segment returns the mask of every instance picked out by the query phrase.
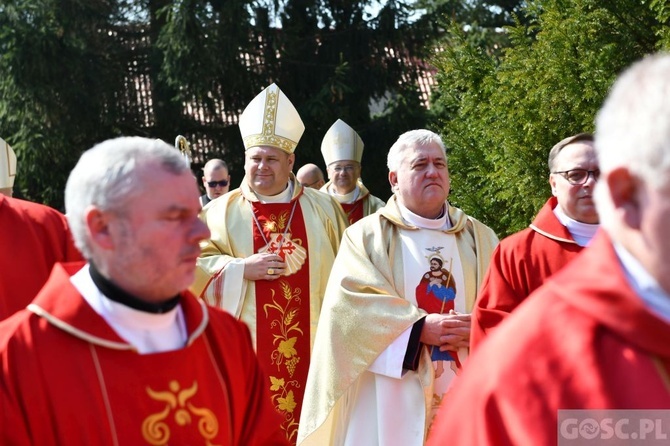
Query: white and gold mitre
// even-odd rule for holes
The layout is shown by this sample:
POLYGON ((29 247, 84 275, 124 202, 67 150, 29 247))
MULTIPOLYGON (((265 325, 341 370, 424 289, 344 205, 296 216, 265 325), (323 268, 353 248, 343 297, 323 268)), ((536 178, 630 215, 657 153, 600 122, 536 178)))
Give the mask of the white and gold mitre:
POLYGON ((13 187, 16 174, 17 158, 12 148, 0 137, 0 188, 11 188, 13 187))
POLYGON ((364 143, 356 131, 339 118, 329 129, 326 133, 322 141, 321 150, 326 166, 338 161, 348 160, 352 160, 360 163, 362 158, 364 143))
POLYGON ((249 103, 241 115, 239 121, 239 126, 245 150, 258 146, 271 146, 282 150, 290 154, 293 153, 305 129, 304 125, 295 107, 275 83, 266 88, 249 103))

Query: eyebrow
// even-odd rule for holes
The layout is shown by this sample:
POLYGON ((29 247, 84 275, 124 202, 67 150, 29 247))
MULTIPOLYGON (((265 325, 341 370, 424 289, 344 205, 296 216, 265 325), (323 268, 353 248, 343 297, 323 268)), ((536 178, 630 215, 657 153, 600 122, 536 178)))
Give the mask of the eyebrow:
POLYGON ((421 156, 410 160, 410 165, 414 165, 421 162, 425 162, 429 159, 427 158, 429 157, 421 156))
POLYGON ((158 211, 159 215, 165 215, 177 213, 190 213, 193 209, 192 210, 190 206, 175 205, 174 204, 158 211))

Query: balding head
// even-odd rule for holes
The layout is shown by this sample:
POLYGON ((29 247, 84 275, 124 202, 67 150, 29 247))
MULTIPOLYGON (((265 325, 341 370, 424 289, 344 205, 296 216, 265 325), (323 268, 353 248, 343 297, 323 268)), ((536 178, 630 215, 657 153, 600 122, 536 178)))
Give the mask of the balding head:
POLYGON ((297 172, 296 177, 303 187, 310 187, 316 189, 320 189, 325 183, 324 175, 320 168, 314 164, 310 163, 302 166, 297 172))
POLYGON ((230 187, 230 178, 228 166, 222 159, 210 159, 205 165, 203 169, 203 178, 202 176, 203 185, 209 198, 214 199, 228 192, 230 187))

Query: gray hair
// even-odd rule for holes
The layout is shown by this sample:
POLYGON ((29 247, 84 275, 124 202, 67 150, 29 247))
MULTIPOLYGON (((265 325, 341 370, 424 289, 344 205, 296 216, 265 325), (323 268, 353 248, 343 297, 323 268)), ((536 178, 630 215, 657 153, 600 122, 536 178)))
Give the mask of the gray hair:
MULTIPOLYGON (((644 58, 631 66, 617 79, 596 119, 595 145, 601 171, 606 174, 619 167, 625 167, 652 187, 660 187, 666 183, 670 169, 670 54, 660 54, 644 58)), ((596 203, 599 211, 607 212, 606 182, 601 181, 596 188, 596 203)), ((607 221, 601 213, 601 222, 607 221)))
POLYGON ((389 150, 387 160, 387 166, 390 172, 396 172, 398 169, 403 158, 403 153, 406 149, 418 146, 423 146, 431 144, 436 144, 443 150, 446 159, 446 150, 443 141, 439 135, 431 131, 424 129, 420 129, 416 130, 413 130, 403 133, 391 147, 389 150))
POLYGON ((91 206, 107 211, 114 210, 122 212, 128 201, 143 192, 139 186, 141 182, 137 172, 139 167, 155 162, 171 173, 180 174, 190 170, 188 162, 175 147, 160 140, 137 137, 121 137, 102 142, 83 153, 68 179, 65 190, 65 209, 75 244, 87 259, 91 258, 92 252, 86 224, 86 213, 91 206))

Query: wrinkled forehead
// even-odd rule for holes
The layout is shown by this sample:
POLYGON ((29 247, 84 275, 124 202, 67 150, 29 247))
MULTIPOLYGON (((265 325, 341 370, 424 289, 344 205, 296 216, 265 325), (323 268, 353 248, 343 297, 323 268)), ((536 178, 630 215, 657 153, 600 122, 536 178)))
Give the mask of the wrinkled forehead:
POLYGON ((152 201, 163 206, 170 206, 189 201, 195 195, 199 195, 195 175, 189 170, 185 170, 181 172, 173 172, 163 168, 157 168, 151 169, 150 166, 138 168, 138 174, 128 195, 129 201, 152 201))
POLYGON ((403 162, 410 164, 423 160, 428 160, 432 161, 439 160, 444 160, 446 163, 446 155, 442 148, 437 143, 428 143, 424 144, 410 146, 405 149, 402 156, 403 162))

